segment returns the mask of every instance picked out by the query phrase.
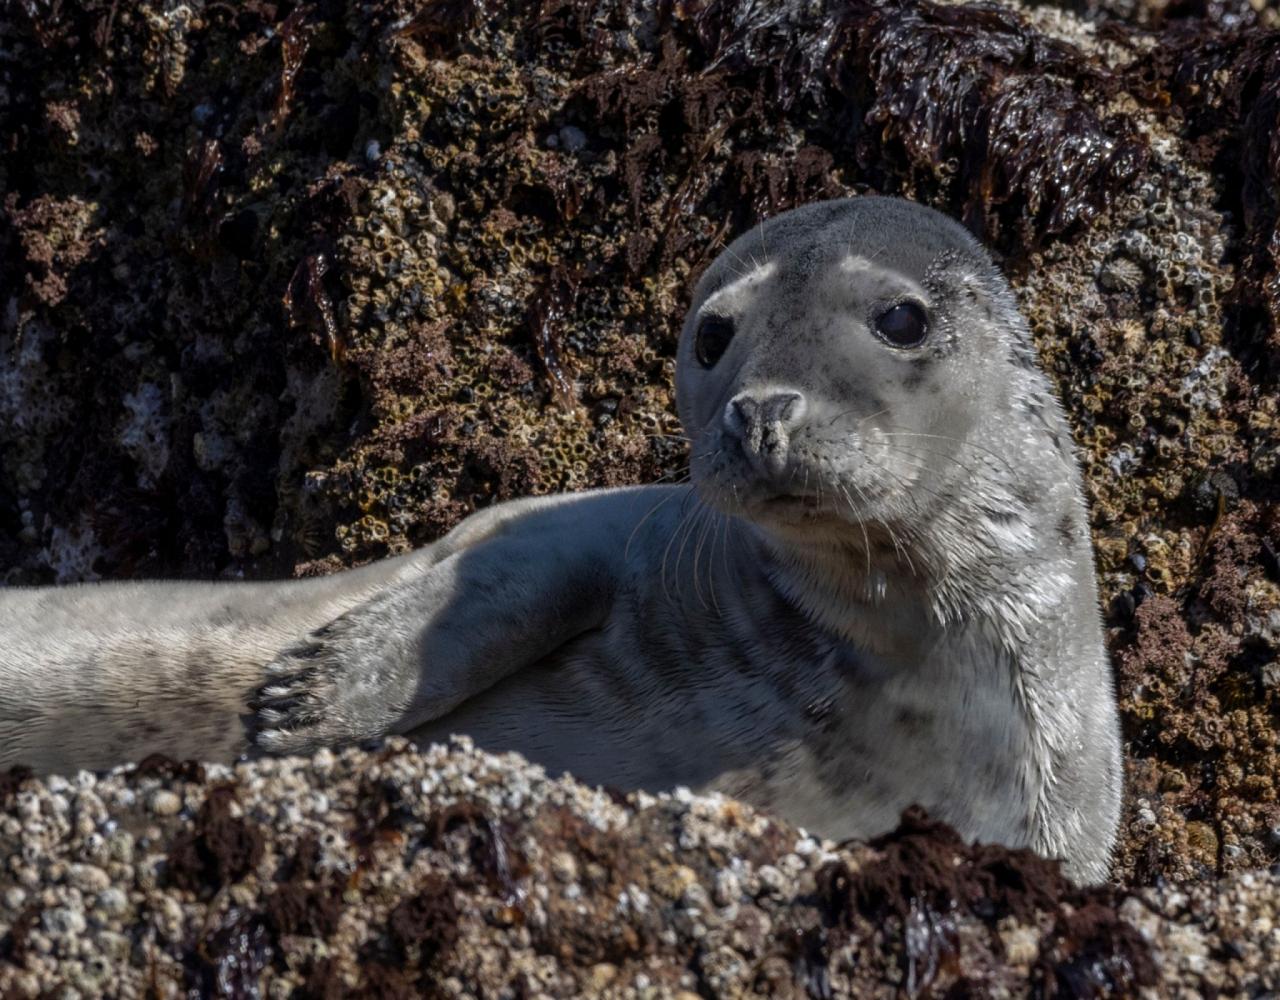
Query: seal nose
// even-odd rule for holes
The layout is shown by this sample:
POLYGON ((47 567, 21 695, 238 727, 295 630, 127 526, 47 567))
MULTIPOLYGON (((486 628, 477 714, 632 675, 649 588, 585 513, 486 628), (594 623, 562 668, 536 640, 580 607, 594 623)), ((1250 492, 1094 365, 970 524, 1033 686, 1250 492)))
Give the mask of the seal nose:
POLYGON ((723 426, 728 435, 741 443, 744 453, 758 471, 775 476, 783 471, 787 463, 790 433, 798 426, 805 414, 806 404, 803 394, 793 390, 771 390, 755 391, 747 390, 733 397, 726 405, 723 417, 723 426))

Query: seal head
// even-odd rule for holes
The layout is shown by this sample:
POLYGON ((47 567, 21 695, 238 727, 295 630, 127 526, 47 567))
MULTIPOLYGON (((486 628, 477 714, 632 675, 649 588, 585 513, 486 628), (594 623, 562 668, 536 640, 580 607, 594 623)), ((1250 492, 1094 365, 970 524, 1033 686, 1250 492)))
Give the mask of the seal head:
POLYGON ((723 511, 747 517, 783 547, 813 544, 858 550, 868 595, 895 585, 929 589, 941 616, 954 615, 976 595, 949 578, 962 569, 982 571, 983 585, 1030 559, 1036 566, 1036 604, 1060 598, 1068 579, 1053 587, 1035 533, 1057 530, 1064 563, 1081 554, 1078 477, 1065 422, 1035 359, 1030 337, 1011 292, 984 250, 965 229, 941 213, 898 199, 868 197, 811 205, 778 217, 734 242, 702 277, 682 335, 677 378, 679 412, 692 442, 691 477, 704 500, 723 511))

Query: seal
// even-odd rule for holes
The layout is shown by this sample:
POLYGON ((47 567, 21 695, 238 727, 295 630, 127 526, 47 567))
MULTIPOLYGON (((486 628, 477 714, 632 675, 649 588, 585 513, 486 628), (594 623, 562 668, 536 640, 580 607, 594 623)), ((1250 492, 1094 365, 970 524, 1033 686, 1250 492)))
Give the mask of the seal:
POLYGON ((1077 882, 1104 880, 1119 818, 1121 748, 1113 683, 1104 645, 1082 485, 1070 433, 1009 287, 969 232, 939 212, 901 200, 867 197, 811 205, 776 217, 728 247, 700 280, 677 349, 677 402, 691 446, 690 484, 610 490, 517 501, 486 509, 422 551, 322 580, 270 584, 124 584, 0 592, 0 761, 53 769, 103 766, 148 752, 223 759, 248 748, 293 754, 397 731, 422 743, 465 732, 488 750, 511 750, 589 782, 655 790, 680 785, 732 795, 830 838, 865 838, 887 831, 914 802, 969 837, 1058 856, 1077 882))

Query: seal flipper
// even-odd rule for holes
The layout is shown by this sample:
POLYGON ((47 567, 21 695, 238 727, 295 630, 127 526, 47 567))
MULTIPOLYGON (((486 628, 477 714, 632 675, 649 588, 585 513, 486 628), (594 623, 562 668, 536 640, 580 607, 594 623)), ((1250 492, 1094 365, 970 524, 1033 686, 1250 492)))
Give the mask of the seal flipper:
POLYGON ((328 745, 354 742, 392 732, 396 719, 410 711, 420 670, 395 626, 394 591, 379 595, 311 633, 305 639, 283 651, 264 668, 268 679, 249 705, 252 714, 246 722, 249 739, 258 748, 275 754, 302 753, 328 745))
POLYGON ((405 578, 308 635, 307 639, 285 650, 266 666, 266 679, 251 706, 250 736, 255 746, 274 754, 301 753, 328 746, 411 730, 444 715, 518 669, 537 662, 582 633, 600 627, 607 618, 620 575, 618 540, 607 530, 583 536, 581 504, 564 504, 516 516, 520 530, 499 531, 405 578))

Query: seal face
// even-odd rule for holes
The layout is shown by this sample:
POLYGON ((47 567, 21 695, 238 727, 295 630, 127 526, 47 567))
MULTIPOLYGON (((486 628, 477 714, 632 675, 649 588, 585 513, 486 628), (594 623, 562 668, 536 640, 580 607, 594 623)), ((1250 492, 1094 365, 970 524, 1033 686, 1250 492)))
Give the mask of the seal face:
POLYGON ((980 247, 958 226, 906 203, 869 198, 797 210, 732 245, 704 276, 686 327, 677 379, 680 414, 693 442, 692 478, 709 504, 784 532, 803 532, 806 524, 822 520, 821 536, 834 543, 853 531, 864 548, 863 527, 909 540, 940 510, 956 507, 961 494, 973 497, 959 512, 972 521, 982 516, 973 506, 1009 508, 1009 523, 1023 515, 1023 504, 1008 496, 1016 477, 1002 466, 1022 458, 1015 450, 1007 457, 979 442, 1015 409, 1014 394, 1044 397, 1048 390, 1031 371, 1026 379, 996 378, 1016 353, 1029 351, 1022 327, 999 315, 1008 295, 980 247), (719 346, 709 355, 708 338, 719 346))
POLYGON ((894 826, 902 809, 917 802, 967 835, 1060 856, 1078 881, 1105 879, 1119 817, 1120 742, 1112 681, 1103 643, 1082 487, 1069 432, 1008 286, 967 231, 940 213, 901 200, 869 197, 811 205, 772 219, 729 246, 700 280, 677 350, 677 405, 691 444, 691 485, 600 491, 504 504, 479 513, 421 552, 322 580, 267 585, 94 587, 0 594, 0 765, 25 759, 40 767, 95 766, 151 751, 222 758, 253 743, 271 753, 297 752, 395 731, 426 741, 466 732, 489 750, 510 749, 588 781, 658 790, 678 785, 729 793, 829 837, 871 837, 894 826))

